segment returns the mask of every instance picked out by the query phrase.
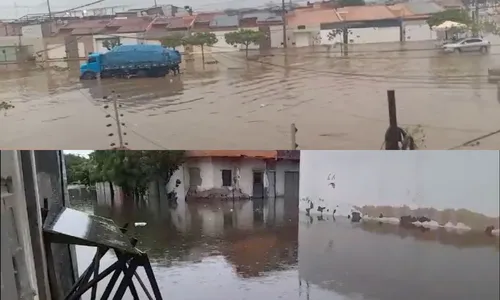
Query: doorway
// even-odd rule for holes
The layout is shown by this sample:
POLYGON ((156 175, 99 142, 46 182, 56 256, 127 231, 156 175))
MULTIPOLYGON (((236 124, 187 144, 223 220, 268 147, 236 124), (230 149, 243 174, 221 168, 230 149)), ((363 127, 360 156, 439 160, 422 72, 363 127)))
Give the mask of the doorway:
POLYGON ((264 175, 263 171, 253 171, 253 187, 252 198, 257 199, 263 199, 264 197, 264 175))

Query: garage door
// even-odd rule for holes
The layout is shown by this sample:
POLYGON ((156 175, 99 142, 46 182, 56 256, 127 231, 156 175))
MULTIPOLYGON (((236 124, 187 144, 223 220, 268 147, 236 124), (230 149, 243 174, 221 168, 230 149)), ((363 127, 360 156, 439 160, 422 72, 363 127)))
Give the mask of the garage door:
POLYGON ((308 33, 296 33, 295 36, 295 46, 298 47, 308 47, 309 45, 309 38, 310 34, 308 33))

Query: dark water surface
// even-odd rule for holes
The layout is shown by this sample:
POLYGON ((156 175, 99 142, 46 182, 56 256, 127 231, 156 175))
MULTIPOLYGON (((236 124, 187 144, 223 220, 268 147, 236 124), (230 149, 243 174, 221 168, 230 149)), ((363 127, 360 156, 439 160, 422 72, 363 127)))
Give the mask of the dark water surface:
MULTIPOLYGON (((160 203, 129 204, 117 201, 112 205, 91 200, 73 200, 75 209, 113 218, 119 226, 127 222, 147 222, 146 227, 132 227, 130 234, 139 238, 138 248, 148 251, 164 299, 218 300, 223 299, 304 299, 310 300, 361 299, 399 300, 404 299, 450 299, 459 300, 482 299, 499 299, 499 263, 498 240, 482 235, 463 235, 438 231, 427 232, 404 230, 392 225, 352 224, 347 220, 328 217, 310 218, 297 213, 298 199, 271 199, 246 201, 179 204, 175 211, 160 203)), ((80 273, 90 262, 94 253, 89 247, 77 247, 80 273)), ((107 255, 103 261, 103 266, 111 264, 115 256, 107 255)), ((92 198, 93 194, 79 194, 83 198, 92 198)))

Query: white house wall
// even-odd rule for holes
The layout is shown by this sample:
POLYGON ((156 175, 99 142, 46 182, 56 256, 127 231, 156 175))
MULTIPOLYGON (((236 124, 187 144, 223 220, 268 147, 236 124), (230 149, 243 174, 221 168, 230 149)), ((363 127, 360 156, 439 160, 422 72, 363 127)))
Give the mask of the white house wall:
POLYGON ((280 25, 269 26, 271 43, 271 48, 281 48, 283 47, 282 42, 283 44, 283 27, 284 26, 280 25))
MULTIPOLYGON (((186 168, 195 167, 200 169, 201 184, 198 188, 198 191, 203 191, 215 188, 222 188, 222 170, 228 169, 233 170, 233 176, 235 176, 234 169, 239 168, 240 172, 240 178, 239 185, 241 192, 252 197, 253 191, 253 170, 259 170, 263 171, 266 169, 266 165, 265 161, 257 159, 249 159, 233 160, 213 158, 205 158, 186 163, 186 168)), ((189 187, 189 180, 188 178, 187 183, 189 187)), ((183 177, 189 178, 189 175, 183 177)))
POLYGON ((391 42, 400 42, 400 27, 370 27, 368 28, 353 28, 349 29, 349 43, 356 44, 378 43, 391 42))
POLYGON ((234 31, 216 31, 212 32, 216 35, 218 42, 211 47, 211 52, 230 52, 239 51, 239 48, 228 44, 225 40, 225 34, 228 33, 236 31, 237 30, 232 30, 234 31))
POLYGON ((309 211, 316 214, 318 206, 325 207, 324 213, 332 213, 335 208, 338 215, 348 215, 354 210, 360 210, 362 214, 371 217, 378 217, 380 213, 385 217, 398 218, 405 215, 425 216, 443 225, 484 230, 488 226, 499 227, 499 151, 459 151, 455 152, 433 151, 417 152, 333 151, 301 151, 300 174, 300 210, 305 211, 312 203, 315 207, 309 211))
POLYGON ((435 40, 437 39, 436 32, 430 29, 429 25, 424 21, 419 20, 415 21, 404 21, 405 37, 405 41, 418 41, 435 40))
POLYGON ((342 35, 340 34, 336 35, 334 39, 333 40, 329 40, 328 36, 331 31, 332 33, 332 30, 321 30, 320 33, 321 41, 321 45, 332 45, 336 43, 342 43, 343 39, 342 35))
POLYGON ((139 36, 142 34, 136 33, 128 33, 128 34, 106 35, 95 35, 93 36, 94 44, 94 48, 97 52, 104 53, 108 51, 102 44, 102 40, 105 39, 119 38, 120 39, 120 43, 124 45, 133 45, 138 44, 143 42, 143 39, 139 36))

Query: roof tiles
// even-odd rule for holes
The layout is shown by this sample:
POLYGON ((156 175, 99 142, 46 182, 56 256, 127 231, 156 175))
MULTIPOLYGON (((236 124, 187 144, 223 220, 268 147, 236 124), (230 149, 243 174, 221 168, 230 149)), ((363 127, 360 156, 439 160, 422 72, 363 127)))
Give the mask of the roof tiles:
POLYGON ((288 25, 292 26, 309 25, 314 25, 324 23, 335 23, 341 21, 336 13, 334 9, 297 9, 292 15, 288 17, 288 25))

